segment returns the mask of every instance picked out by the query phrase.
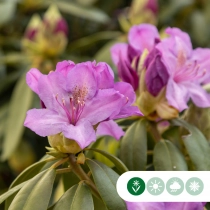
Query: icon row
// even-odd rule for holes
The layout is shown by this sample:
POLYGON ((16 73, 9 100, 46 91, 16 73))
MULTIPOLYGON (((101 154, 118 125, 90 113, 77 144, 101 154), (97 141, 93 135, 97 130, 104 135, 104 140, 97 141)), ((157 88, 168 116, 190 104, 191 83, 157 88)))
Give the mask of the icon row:
MULTIPOLYGON (((169 194, 176 196, 176 195, 180 195, 184 190, 184 183, 180 178, 176 177, 171 178, 166 182, 166 186, 163 180, 157 177, 154 177, 149 180, 146 185, 145 183, 142 179, 138 177, 134 177, 129 180, 127 184, 127 188, 130 194, 134 195, 138 195, 142 194, 145 190, 146 189, 152 195, 160 195, 166 189, 169 194)), ((202 180, 196 177, 191 177, 193 178, 188 179, 186 183, 185 184, 185 188, 187 192, 191 195, 195 196, 200 194, 203 191, 204 187, 202 180)))

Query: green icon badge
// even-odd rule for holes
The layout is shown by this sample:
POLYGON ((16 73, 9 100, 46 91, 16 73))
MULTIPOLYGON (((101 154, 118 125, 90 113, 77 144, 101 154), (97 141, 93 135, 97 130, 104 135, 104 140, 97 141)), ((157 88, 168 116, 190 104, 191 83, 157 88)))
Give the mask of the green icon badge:
POLYGON ((174 178, 170 178, 167 182, 166 184, 166 188, 168 192, 168 193, 175 196, 180 194, 182 193, 184 189, 184 185, 183 181, 180 178, 176 177, 172 177, 174 178))
POLYGON ((163 180, 157 177, 153 177, 155 178, 151 178, 147 183, 147 191, 152 195, 159 195, 163 192, 165 188, 165 184, 164 184, 163 180))
POLYGON ((185 186, 186 190, 190 195, 194 195, 194 196, 198 195, 203 191, 204 187, 204 185, 201 179, 194 177, 191 178, 187 181, 185 186))
POLYGON ((127 188, 129 192, 129 193, 136 196, 142 194, 144 192, 145 188, 145 183, 142 179, 138 177, 133 177, 135 178, 131 178, 128 182, 127 184, 127 188))

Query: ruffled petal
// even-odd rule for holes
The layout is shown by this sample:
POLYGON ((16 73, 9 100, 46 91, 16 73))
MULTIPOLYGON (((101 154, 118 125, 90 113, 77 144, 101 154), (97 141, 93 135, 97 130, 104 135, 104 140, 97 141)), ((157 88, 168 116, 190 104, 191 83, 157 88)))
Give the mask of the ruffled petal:
POLYGON ((113 116, 117 115, 120 111, 120 110, 124 103, 123 96, 113 89, 102 89, 104 90, 99 90, 98 93, 93 99, 86 102, 85 105, 84 109, 80 118, 81 119, 83 118, 89 120, 93 126, 99 122, 106 120, 111 116, 113 115, 113 116))
POLYGON ((88 120, 82 119, 77 122, 75 126, 71 124, 64 126, 62 131, 64 135, 64 136, 68 138, 76 141, 82 149, 83 149, 91 143, 95 141, 96 139, 96 135, 92 125, 91 124, 88 120))
POLYGON ((91 68, 93 68, 95 70, 96 80, 98 84, 98 88, 101 89, 113 88, 114 84, 114 75, 113 71, 109 65, 104 62, 100 62, 96 64, 96 62, 92 62, 91 64, 91 68))
POLYGON ((105 121, 100 123, 97 128, 97 133, 96 131, 97 136, 106 135, 112 136, 113 137, 118 140, 120 139, 120 137, 124 135, 124 131, 122 129, 117 123, 112 120, 108 120, 110 121, 105 121))
POLYGON ((65 60, 61 62, 58 62, 56 66, 56 70, 54 71, 62 73, 64 76, 67 76, 68 72, 75 66, 75 63, 73 61, 67 60, 69 61, 65 60))
POLYGON ((26 82, 27 84, 35 93, 39 94, 38 86, 38 82, 39 78, 43 75, 42 74, 38 69, 34 68, 32 68, 28 73, 27 71, 26 78, 26 82))
POLYGON ((57 113, 57 112, 46 109, 32 109, 27 112, 27 115, 25 120, 24 125, 25 126, 29 128, 37 134, 44 137, 45 136, 53 135, 58 133, 62 131, 63 126, 67 125, 68 123, 67 119, 64 118, 57 113))

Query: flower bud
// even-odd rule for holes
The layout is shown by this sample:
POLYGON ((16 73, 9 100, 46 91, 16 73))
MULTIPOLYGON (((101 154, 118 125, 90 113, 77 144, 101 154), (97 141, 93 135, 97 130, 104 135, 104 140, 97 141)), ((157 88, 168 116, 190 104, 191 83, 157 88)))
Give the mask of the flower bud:
POLYGON ((77 158, 77 163, 80 164, 84 164, 85 162, 85 158, 86 160, 84 153, 83 152, 79 153, 79 154, 77 158))
POLYGON ((28 27, 27 27, 25 35, 22 42, 23 49, 29 53, 41 55, 49 57, 56 56, 62 53, 67 45, 67 41, 68 27, 66 22, 62 17, 57 8, 55 5, 51 5, 47 11, 44 16, 43 21, 42 21, 38 15, 34 15, 29 23, 28 27))
POLYGON ((160 92, 156 97, 152 95, 147 91, 143 91, 140 95, 137 100, 137 103, 139 107, 142 112, 148 119, 156 121, 159 118, 168 120, 169 119, 177 118, 179 114, 179 111, 173 107, 169 105, 165 97, 165 87, 164 89, 160 91, 160 92))
POLYGON ((50 146, 63 153, 71 153, 75 154, 81 151, 82 150, 79 145, 78 145, 76 141, 69 139, 65 137, 64 137, 62 133, 60 133, 55 135, 49 136, 48 137, 48 141, 50 145, 50 146))
POLYGON ((127 11, 125 10, 124 14, 120 15, 119 20, 121 26, 125 32, 128 32, 131 26, 140 24, 141 23, 150 23, 155 25, 157 21, 157 16, 156 18, 158 11, 158 4, 157 0, 133 0, 131 6, 127 11))
POLYGON ((33 15, 27 27, 25 34, 25 38, 29 40, 34 41, 37 33, 39 29, 42 22, 42 21, 39 15, 35 14, 36 15, 33 15))

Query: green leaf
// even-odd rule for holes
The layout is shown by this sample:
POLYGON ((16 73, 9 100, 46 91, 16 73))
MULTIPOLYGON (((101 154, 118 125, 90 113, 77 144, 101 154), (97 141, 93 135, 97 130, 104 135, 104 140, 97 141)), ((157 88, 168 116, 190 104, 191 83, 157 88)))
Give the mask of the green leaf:
POLYGON ((76 173, 71 172, 70 173, 66 173, 62 174, 62 179, 65 192, 66 191, 74 185, 78 183, 80 181, 79 178, 74 174, 76 173))
POLYGON ((188 169, 186 162, 183 155, 182 154, 174 144, 167 140, 161 140, 156 144, 154 149, 153 160, 154 166, 156 171, 187 171, 188 169))
POLYGON ((24 185, 20 191, 18 193, 12 202, 9 208, 11 210, 29 210, 34 209, 41 210, 45 210, 47 209, 50 198, 52 191, 54 181, 56 174, 56 173, 55 169, 49 169, 49 170, 42 172, 31 179, 28 183, 24 185))
POLYGON ((179 119, 174 119, 176 120, 172 120, 172 123, 178 126, 181 126, 188 130, 190 134, 183 136, 183 142, 187 150, 190 157, 196 168, 196 170, 201 171, 209 171, 210 169, 210 147, 208 142, 204 136, 199 129, 183 120, 179 119))
POLYGON ((141 171, 146 169, 147 157, 147 134, 146 125, 147 121, 143 119, 141 119, 130 126, 126 132, 125 135, 122 139, 121 145, 120 148, 120 158, 125 164, 128 168, 129 170, 136 171, 141 171))
POLYGON ((12 188, 5 193, 0 196, 0 204, 10 196, 14 193, 21 189, 27 182, 28 181, 24 182, 18 185, 13 188, 12 188))
MULTIPOLYGON (((24 181, 26 181, 32 178, 39 173, 48 161, 48 159, 43 159, 45 160, 42 160, 33 164, 27 168, 22 172, 21 173, 13 182, 10 187, 10 188, 15 186, 23 182, 24 181)), ((53 160, 49 166, 50 167, 54 162, 53 160)))
POLYGON ((128 171, 127 167, 126 167, 122 161, 115 156, 108 153, 108 152, 102 150, 91 148, 93 149, 89 148, 91 149, 87 149, 101 154, 107 158, 114 163, 116 167, 121 173, 121 174, 128 171))
MULTIPOLYGON (((10 189, 19 184, 32 178, 36 175, 41 171, 45 170, 46 165, 48 165, 48 169, 55 161, 48 162, 50 155, 47 159, 45 158, 44 158, 38 162, 34 163, 34 164, 27 168, 14 180, 10 186, 10 189)), ((5 210, 7 210, 9 207, 16 194, 14 194, 8 198, 5 203, 5 210)))
POLYGON ((94 196, 93 195, 94 209, 95 210, 107 210, 107 209, 105 205, 102 200, 99 199, 94 196))
POLYGON ((10 157, 10 156, 16 148, 17 147, 22 136, 24 130, 24 126, 23 125, 27 110, 30 108, 31 103, 33 99, 33 94, 31 90, 27 87, 25 80, 25 73, 19 80, 16 85, 13 92, 9 107, 8 114, 8 118, 6 123, 5 136, 3 143, 3 149, 1 157, 2 161, 3 161, 10 157))
MULTIPOLYGON (((100 23, 107 23, 110 19, 108 15, 101 10, 93 7, 88 7, 88 10, 87 7, 83 7, 79 4, 77 4, 71 1, 62 1, 58 0, 54 2, 58 7, 61 11, 67 13, 71 15, 77 16, 80 18, 88 19, 89 20, 100 23)), ((49 3, 51 4, 51 0, 49 3)))
POLYGON ((95 183, 100 195, 101 195, 102 199, 104 202, 108 210, 126 210, 126 206, 124 202, 119 196, 116 190, 116 183, 119 176, 118 174, 111 169, 105 165, 101 163, 88 159, 87 158, 86 162, 91 171, 95 183))
POLYGON ((79 209, 84 210, 92 210, 94 209, 92 196, 89 188, 82 180, 79 184, 75 185, 72 187, 67 191, 64 194, 59 200, 53 207, 54 208, 50 208, 50 210, 60 210, 62 209, 75 210, 79 209))

